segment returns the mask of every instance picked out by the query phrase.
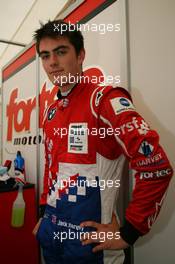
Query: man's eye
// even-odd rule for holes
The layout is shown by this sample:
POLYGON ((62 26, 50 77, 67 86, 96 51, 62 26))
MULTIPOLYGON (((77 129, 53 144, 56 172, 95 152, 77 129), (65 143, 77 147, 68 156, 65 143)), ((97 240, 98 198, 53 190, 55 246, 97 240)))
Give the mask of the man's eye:
POLYGON ((41 59, 44 60, 48 59, 49 57, 49 55, 47 54, 43 55, 41 55, 41 59))
POLYGON ((56 51, 57 55, 61 56, 62 55, 66 54, 66 51, 64 50, 60 50, 56 51))

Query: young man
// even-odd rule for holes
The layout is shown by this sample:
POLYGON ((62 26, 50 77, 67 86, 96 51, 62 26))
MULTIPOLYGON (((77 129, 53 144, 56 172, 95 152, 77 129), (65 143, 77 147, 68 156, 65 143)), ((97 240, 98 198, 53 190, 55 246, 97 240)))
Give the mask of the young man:
POLYGON ((36 227, 34 232, 41 245, 46 263, 55 263, 59 264, 68 263, 87 264, 92 263, 96 264, 109 263, 121 264, 124 260, 123 250, 134 243, 139 237, 147 233, 158 216, 172 173, 172 169, 162 148, 159 144, 158 134, 148 126, 144 120, 136 111, 131 98, 127 91, 122 88, 103 87, 89 82, 83 78, 82 66, 85 56, 83 37, 79 30, 72 30, 69 24, 59 20, 47 23, 37 30, 35 36, 37 52, 41 58, 43 66, 50 80, 59 87, 58 99, 47 109, 43 126, 45 139, 45 147, 46 159, 44 179, 44 188, 41 198, 42 217, 36 227), (116 217, 116 208, 120 178, 124 176, 121 171, 126 157, 135 176, 135 187, 126 212, 124 225, 121 227, 116 217), (100 130, 105 131, 105 136, 101 137, 100 130), (68 133, 61 134, 62 129, 68 133))

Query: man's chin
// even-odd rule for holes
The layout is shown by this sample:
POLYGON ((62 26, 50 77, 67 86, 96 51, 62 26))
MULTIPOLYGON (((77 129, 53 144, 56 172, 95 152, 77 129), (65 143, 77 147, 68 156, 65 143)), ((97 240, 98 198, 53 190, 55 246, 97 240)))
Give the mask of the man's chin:
POLYGON ((66 83, 55 82, 55 85, 58 86, 63 89, 64 88, 65 88, 71 85, 71 84, 68 83, 64 84, 66 83))
POLYGON ((57 86, 62 87, 69 85, 69 82, 68 81, 64 81, 64 79, 62 80, 58 80, 58 78, 56 79, 57 78, 52 78, 50 79, 53 84, 57 86))

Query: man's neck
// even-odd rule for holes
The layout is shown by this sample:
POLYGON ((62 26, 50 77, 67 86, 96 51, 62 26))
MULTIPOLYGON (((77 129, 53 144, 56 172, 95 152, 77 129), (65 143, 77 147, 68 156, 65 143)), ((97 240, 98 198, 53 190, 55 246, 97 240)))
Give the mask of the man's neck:
POLYGON ((79 74, 78 76, 77 74, 78 79, 77 77, 76 82, 72 83, 69 84, 64 86, 60 86, 60 90, 62 95, 66 94, 65 95, 65 97, 68 93, 69 95, 69 93, 72 89, 77 83, 79 80, 79 78, 82 74, 82 70, 79 74))
POLYGON ((60 87, 61 94, 64 96, 67 96, 75 85, 76 85, 76 83, 73 83, 69 84, 69 85, 65 87, 64 85, 64 87, 60 87))

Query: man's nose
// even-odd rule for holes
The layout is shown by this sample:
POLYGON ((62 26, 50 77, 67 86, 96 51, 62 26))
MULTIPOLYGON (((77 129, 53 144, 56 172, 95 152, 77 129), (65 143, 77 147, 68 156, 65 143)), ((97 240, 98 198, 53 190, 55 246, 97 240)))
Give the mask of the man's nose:
POLYGON ((58 66, 59 62, 57 55, 54 53, 52 53, 50 57, 50 65, 51 67, 58 66))

